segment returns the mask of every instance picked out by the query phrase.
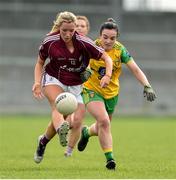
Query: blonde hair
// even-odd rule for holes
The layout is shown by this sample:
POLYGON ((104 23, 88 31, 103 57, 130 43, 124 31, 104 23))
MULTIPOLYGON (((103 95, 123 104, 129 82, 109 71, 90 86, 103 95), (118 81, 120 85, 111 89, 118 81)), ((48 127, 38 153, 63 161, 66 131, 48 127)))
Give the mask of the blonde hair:
POLYGON ((85 16, 78 15, 77 17, 76 15, 77 20, 84 20, 86 23, 87 29, 89 32, 90 28, 90 24, 88 18, 85 16))
POLYGON ((76 19, 76 17, 73 13, 65 11, 64 12, 58 13, 56 17, 56 20, 53 22, 54 24, 50 32, 51 33, 59 31, 59 28, 63 22, 71 23, 72 22, 76 24, 77 17, 76 19))

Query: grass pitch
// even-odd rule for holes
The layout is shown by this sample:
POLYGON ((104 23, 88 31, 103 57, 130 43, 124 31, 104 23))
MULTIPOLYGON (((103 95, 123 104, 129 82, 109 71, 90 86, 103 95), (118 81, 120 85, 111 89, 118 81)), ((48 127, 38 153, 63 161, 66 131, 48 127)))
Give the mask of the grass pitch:
MULTIPOLYGON (((36 142, 39 135, 43 133, 49 121, 50 117, 46 116, 19 116, 0 116, 0 179, 6 178, 27 179, 90 179, 110 179, 125 178, 146 179, 150 178, 155 179, 169 179, 171 178, 176 179, 176 118, 170 118, 162 117, 156 118, 148 117, 122 117, 114 118, 112 122, 113 143, 114 153, 118 167, 115 171, 110 171, 105 168, 105 158, 98 141, 97 137, 92 137, 89 142, 88 146, 84 152, 78 152, 76 148, 72 157, 66 159, 63 155, 65 149, 59 145, 57 136, 48 144, 44 158, 41 164, 34 163, 33 159, 33 155, 36 149, 36 142)), ((90 118, 86 118, 84 124, 90 124, 95 121, 90 118)))

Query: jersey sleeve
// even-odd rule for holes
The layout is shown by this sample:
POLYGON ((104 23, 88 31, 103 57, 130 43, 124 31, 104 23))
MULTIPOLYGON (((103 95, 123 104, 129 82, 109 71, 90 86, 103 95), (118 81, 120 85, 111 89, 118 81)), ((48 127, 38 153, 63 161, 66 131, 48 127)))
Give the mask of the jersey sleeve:
POLYGON ((90 39, 89 39, 87 43, 86 42, 86 47, 89 53, 89 57, 92 59, 94 59, 99 60, 101 57, 104 51, 104 49, 96 45, 95 42, 90 39))
POLYGON ((131 60, 133 60, 133 58, 130 54, 125 47, 122 47, 121 56, 121 62, 126 64, 131 60))
POLYGON ((95 45, 94 44, 94 48, 92 52, 93 52, 92 55, 92 57, 90 58, 96 59, 98 59, 96 60, 100 59, 104 51, 103 49, 95 45))
POLYGON ((45 61, 48 57, 48 43, 44 40, 41 44, 39 48, 39 55, 41 59, 45 61))

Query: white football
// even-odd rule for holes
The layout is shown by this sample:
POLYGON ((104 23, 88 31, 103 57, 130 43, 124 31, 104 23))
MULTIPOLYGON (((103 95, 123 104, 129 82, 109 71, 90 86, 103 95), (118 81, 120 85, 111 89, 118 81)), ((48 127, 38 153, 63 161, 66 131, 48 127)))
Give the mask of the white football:
POLYGON ((56 109, 59 110, 57 111, 64 115, 68 115, 73 113, 77 108, 78 104, 76 97, 71 93, 67 92, 62 92, 64 93, 59 94, 55 100, 56 109))

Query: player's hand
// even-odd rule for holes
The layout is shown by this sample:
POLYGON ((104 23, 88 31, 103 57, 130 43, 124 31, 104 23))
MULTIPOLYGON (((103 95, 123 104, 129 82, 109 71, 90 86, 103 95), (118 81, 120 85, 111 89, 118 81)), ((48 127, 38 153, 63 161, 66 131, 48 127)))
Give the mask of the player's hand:
POLYGON ((41 85, 38 83, 34 83, 32 89, 33 94, 36 99, 42 99, 44 96, 41 89, 41 85))
POLYGON ((110 82, 110 76, 106 75, 104 75, 101 80, 100 83, 101 88, 105 88, 110 82))
POLYGON ((150 86, 144 86, 144 89, 143 93, 144 97, 146 97, 148 101, 152 101, 151 102, 155 100, 156 99, 156 95, 152 87, 150 86))
POLYGON ((80 74, 81 79, 83 83, 87 81, 91 75, 92 73, 91 69, 88 68, 80 74))

